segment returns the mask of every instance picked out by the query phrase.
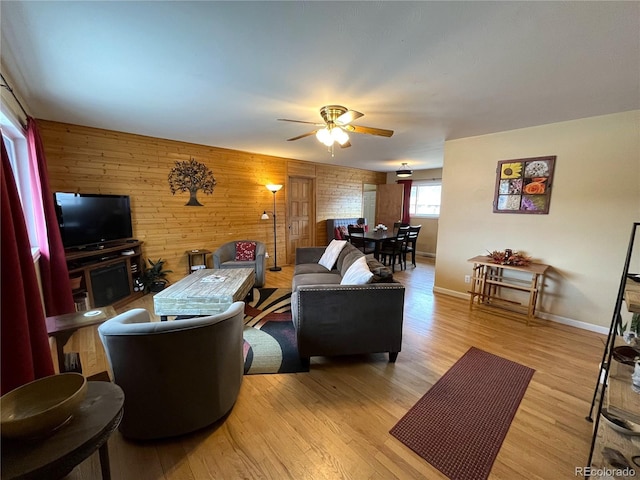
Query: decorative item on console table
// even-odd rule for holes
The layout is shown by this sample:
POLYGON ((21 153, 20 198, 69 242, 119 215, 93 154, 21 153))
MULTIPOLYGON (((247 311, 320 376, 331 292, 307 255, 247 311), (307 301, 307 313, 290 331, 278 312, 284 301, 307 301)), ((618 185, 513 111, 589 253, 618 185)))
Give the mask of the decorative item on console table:
POLYGON ((168 273, 172 273, 172 270, 163 270, 163 268, 165 261, 159 258, 155 263, 151 259, 147 259, 150 267, 145 270, 144 278, 145 292, 158 292, 163 290, 168 282, 165 277, 168 273))
POLYGON ((499 264, 505 265, 524 266, 528 266, 531 262, 531 257, 523 254, 519 252, 515 252, 510 249, 506 249, 503 251, 499 251, 495 250, 491 252, 488 252, 488 256, 494 263, 499 264))

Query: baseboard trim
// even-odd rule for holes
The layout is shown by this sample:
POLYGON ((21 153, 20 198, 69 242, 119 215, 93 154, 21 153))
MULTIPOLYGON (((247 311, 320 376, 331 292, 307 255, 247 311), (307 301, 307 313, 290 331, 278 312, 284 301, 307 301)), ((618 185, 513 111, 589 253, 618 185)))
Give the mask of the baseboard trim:
MULTIPOLYGON (((574 327, 585 330, 607 335, 609 330, 607 327, 592 324, 576 320, 545 312, 538 312, 538 316, 539 318, 574 327)), ((469 294, 434 286, 433 288, 433 292, 454 297, 460 299, 469 300, 470 296, 469 294)))
POLYGON ((434 286, 433 288, 433 292, 435 293, 439 293, 450 296, 462 299, 469 300, 470 295, 469 294, 451 290, 439 287, 434 286))
POLYGON ((609 328, 602 326, 592 324, 552 314, 545 312, 539 312, 538 315, 540 318, 544 319, 558 323, 571 326, 585 330, 606 335, 608 336, 609 328))

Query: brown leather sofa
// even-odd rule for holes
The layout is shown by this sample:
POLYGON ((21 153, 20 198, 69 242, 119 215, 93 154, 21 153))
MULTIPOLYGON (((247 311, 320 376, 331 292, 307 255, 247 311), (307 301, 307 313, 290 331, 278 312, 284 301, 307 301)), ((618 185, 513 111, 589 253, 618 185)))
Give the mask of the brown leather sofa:
POLYGON ((372 258, 367 257, 367 264, 374 274, 373 283, 362 285, 340 285, 344 273, 356 259, 364 254, 348 242, 341 252, 334 267, 330 271, 318 263, 326 247, 306 247, 296 249, 296 262, 292 284, 292 317, 296 330, 299 355, 304 362, 308 362, 311 356, 349 355, 388 352, 390 362, 395 362, 402 345, 403 310, 405 289, 403 285, 395 281, 389 268, 372 258))

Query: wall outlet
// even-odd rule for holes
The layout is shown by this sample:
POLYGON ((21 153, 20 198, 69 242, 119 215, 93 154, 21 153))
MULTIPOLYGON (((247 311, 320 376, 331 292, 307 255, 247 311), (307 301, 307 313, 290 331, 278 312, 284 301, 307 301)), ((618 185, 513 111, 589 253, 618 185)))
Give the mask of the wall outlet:
POLYGON ((265 252, 265 258, 269 258, 269 253, 267 252, 265 252))
POLYGON ((471 280, 470 275, 465 275, 464 280, 465 283, 470 283, 471 280))

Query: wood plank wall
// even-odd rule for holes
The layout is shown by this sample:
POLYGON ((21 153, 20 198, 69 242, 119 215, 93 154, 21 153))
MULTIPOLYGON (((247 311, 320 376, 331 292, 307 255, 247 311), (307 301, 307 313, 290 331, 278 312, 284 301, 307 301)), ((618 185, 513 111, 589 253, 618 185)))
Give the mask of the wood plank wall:
MULTIPOLYGON (((131 134, 43 120, 38 122, 47 158, 51 191, 131 195, 133 229, 135 237, 145 242, 143 248, 145 258, 166 260, 166 267, 175 271, 168 278, 174 282, 188 272, 186 251, 205 248, 211 250, 228 241, 242 239, 265 241, 268 251, 273 251, 272 223, 260 220, 263 210, 272 208, 273 196, 264 186, 270 183, 282 183, 285 187, 276 197, 278 218, 286 218, 286 185, 289 176, 303 176, 314 178, 316 183, 316 245, 326 245, 326 218, 356 217, 362 214, 362 183, 378 184, 387 182, 385 173, 321 164, 131 134), (197 192, 202 207, 184 206, 188 200, 188 193, 171 194, 168 183, 169 172, 175 161, 184 161, 193 158, 211 168, 217 183, 212 195, 197 192)), ((286 222, 278 222, 278 250, 285 259, 286 222)))

